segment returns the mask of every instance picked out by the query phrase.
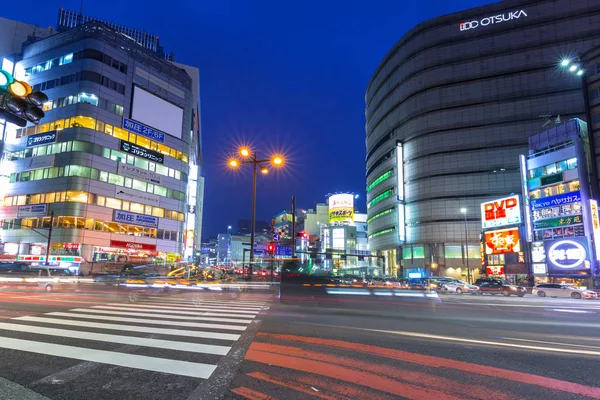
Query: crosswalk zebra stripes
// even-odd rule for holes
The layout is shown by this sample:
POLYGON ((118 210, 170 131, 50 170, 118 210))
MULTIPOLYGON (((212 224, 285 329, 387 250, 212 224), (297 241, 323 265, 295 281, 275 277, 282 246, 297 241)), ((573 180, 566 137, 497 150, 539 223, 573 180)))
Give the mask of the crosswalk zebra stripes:
POLYGON ((148 298, 146 302, 134 303, 111 303, 34 315, 16 317, 0 322, 0 349, 14 350, 151 371, 203 379, 209 378, 216 368, 218 359, 225 356, 265 305, 266 301, 225 301, 207 300, 192 304, 184 299, 160 299, 148 298), (160 350, 160 357, 115 351, 113 345, 128 345, 136 348, 160 350), (181 352, 194 355, 191 362, 189 356, 182 357, 181 352), (16 338, 17 334, 27 334, 27 339, 16 338), (77 343, 63 344, 71 338, 77 343))

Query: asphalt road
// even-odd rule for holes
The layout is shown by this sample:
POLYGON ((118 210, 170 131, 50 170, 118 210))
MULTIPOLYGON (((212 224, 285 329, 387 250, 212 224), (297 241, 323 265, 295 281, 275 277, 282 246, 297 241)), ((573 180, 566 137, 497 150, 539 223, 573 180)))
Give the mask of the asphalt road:
POLYGON ((322 297, 317 303, 301 296, 283 305, 264 292, 232 294, 206 293, 196 299, 180 295, 146 296, 131 304, 127 296, 107 291, 71 293, 39 293, 0 290, 0 400, 55 399, 271 399, 384 399, 399 398, 422 399, 559 399, 600 398, 600 301, 457 295, 445 295, 435 299, 339 294, 322 297))
POLYGON ((293 304, 273 306, 261 325, 260 331, 251 345, 227 396, 232 399, 295 399, 314 398, 387 399, 391 398, 434 399, 567 399, 600 398, 600 301, 526 297, 522 298, 494 296, 442 295, 439 302, 424 299, 384 300, 367 296, 352 296, 348 295, 312 302, 296 298, 293 304))

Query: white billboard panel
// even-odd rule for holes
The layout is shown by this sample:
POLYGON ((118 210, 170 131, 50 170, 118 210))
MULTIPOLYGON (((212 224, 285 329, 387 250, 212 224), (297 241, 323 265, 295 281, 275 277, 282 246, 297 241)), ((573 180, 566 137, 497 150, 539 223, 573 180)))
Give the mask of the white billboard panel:
POLYGON ((166 133, 179 139, 182 139, 183 113, 183 109, 152 94, 134 85, 132 110, 131 115, 132 119, 166 133))

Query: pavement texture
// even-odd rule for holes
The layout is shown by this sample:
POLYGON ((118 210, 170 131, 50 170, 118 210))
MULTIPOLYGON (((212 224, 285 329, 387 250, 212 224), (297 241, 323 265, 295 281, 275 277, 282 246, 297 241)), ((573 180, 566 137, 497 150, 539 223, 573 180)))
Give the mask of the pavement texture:
POLYGON ((438 298, 389 296, 348 292, 317 296, 300 290, 290 297, 268 292, 209 292, 193 295, 148 293, 132 302, 127 294, 99 290, 65 293, 45 293, 0 290, 0 399, 90 399, 395 399, 600 399, 600 301, 525 297, 442 295, 438 298))

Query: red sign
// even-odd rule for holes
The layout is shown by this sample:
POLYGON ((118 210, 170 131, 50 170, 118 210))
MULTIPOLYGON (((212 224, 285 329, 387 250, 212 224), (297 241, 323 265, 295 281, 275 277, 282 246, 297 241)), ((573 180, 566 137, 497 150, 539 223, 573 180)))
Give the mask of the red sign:
POLYGON ((63 243, 63 245, 64 249, 71 250, 79 250, 80 248, 80 243, 63 243))
POLYGON ((127 242, 123 241, 111 240, 110 243, 110 247, 117 248, 122 248, 136 250, 145 250, 156 251, 156 245, 155 245, 140 243, 127 242))
POLYGON ((503 275, 504 273, 504 266, 488 266, 487 269, 487 274, 490 275, 503 275))
POLYGON ((500 254, 518 252, 520 251, 520 241, 519 232, 517 228, 509 229, 485 232, 485 238, 486 254, 500 254))

